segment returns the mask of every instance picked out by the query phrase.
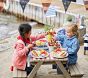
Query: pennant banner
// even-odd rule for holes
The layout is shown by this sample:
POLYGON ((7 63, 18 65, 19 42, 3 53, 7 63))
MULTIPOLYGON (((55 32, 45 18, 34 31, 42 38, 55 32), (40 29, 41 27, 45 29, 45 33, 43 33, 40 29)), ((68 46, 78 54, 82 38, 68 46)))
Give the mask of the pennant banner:
POLYGON ((76 0, 71 0, 72 2, 76 2, 76 0))
POLYGON ((4 4, 3 1, 4 0, 0 0, 0 12, 2 12, 4 4))
POLYGON ((45 13, 46 13, 52 1, 53 0, 41 0, 44 12, 45 13))
POLYGON ((29 1, 30 0, 20 0, 20 4, 22 8, 23 12, 24 12, 26 6, 29 1))
POLYGON ((84 2, 86 10, 88 10, 88 0, 84 0, 84 2))
POLYGON ((71 0, 62 0, 64 6, 65 12, 66 12, 71 2, 71 0))

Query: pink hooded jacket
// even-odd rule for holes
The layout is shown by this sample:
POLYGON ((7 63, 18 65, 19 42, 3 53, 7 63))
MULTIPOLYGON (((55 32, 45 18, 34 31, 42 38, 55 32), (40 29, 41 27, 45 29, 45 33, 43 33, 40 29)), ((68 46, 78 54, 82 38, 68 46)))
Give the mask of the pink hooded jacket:
MULTIPOLYGON (((13 58, 12 61, 13 67, 16 67, 18 69, 25 70, 27 59, 27 55, 25 54, 27 54, 29 50, 28 49, 25 45, 21 36, 18 36, 18 40, 15 44, 14 48, 15 50, 13 54, 13 58)), ((33 41, 46 37, 42 34, 41 35, 35 36, 31 36, 29 41, 27 40, 25 40, 25 42, 30 44, 31 43, 30 40, 33 41)))

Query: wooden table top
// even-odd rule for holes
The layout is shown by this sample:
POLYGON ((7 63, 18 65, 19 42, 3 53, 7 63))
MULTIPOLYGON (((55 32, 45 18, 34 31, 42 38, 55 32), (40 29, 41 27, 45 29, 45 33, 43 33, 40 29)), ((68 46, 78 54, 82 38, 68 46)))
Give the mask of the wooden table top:
POLYGON ((50 55, 48 57, 44 58, 30 58, 30 62, 37 62, 41 61, 46 62, 51 62, 60 61, 65 62, 69 59, 67 57, 65 58, 55 58, 50 55))

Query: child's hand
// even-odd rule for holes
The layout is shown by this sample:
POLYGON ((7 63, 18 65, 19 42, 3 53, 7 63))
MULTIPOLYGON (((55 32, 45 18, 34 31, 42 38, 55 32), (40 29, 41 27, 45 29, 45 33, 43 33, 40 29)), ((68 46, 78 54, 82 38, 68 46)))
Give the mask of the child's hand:
POLYGON ((44 32, 45 37, 47 34, 47 32, 44 32))
POLYGON ((48 34, 45 32, 38 35, 42 35, 46 36, 48 34))
POLYGON ((32 42, 33 46, 36 46, 36 42, 34 42, 36 41, 32 42))
POLYGON ((33 47, 33 44, 30 44, 26 47, 29 49, 33 47))

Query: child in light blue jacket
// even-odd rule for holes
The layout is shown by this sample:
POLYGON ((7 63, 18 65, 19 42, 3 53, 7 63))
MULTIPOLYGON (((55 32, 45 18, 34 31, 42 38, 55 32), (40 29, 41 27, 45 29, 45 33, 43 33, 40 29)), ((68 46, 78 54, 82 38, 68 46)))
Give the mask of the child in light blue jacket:
MULTIPOLYGON (((66 65, 71 65, 76 64, 78 56, 77 57, 77 53, 80 47, 78 39, 78 31, 77 33, 78 29, 78 26, 75 24, 72 23, 68 25, 65 31, 66 31, 66 34, 62 34, 58 32, 55 38, 57 39, 55 40, 59 40, 61 42, 62 48, 65 48, 68 53, 68 64, 66 65)), ((60 74, 62 73, 59 68, 58 66, 57 68, 57 73, 60 74)), ((66 66, 65 64, 64 66, 66 66)))
POLYGON ((72 24, 72 23, 68 25, 66 29, 66 34, 64 35, 65 34, 60 34, 58 33, 56 37, 56 41, 57 40, 61 41, 62 48, 65 48, 67 50, 68 54, 68 62, 69 66, 71 64, 76 64, 77 60, 77 53, 79 49, 80 45, 79 46, 78 35, 78 31, 77 33, 78 29, 78 26, 76 24, 72 24))

